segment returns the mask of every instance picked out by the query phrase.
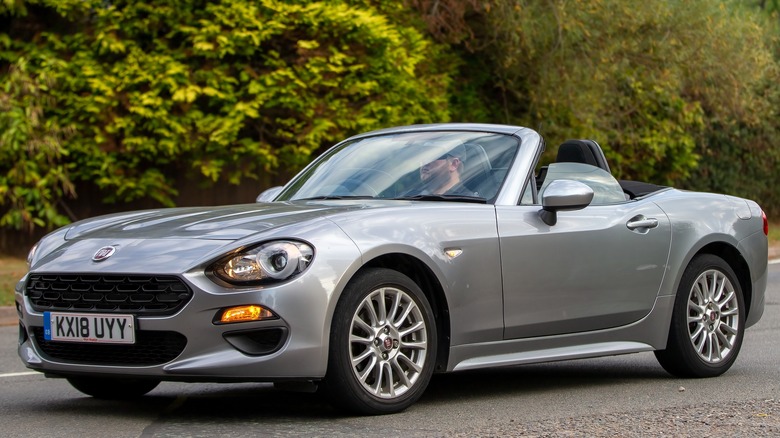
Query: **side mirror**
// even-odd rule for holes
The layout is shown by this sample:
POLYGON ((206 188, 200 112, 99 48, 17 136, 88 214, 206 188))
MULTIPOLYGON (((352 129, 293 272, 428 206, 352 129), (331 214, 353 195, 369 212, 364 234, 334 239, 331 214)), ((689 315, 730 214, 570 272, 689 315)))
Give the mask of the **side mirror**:
POLYGON ((259 194, 256 199, 256 202, 260 203, 265 202, 272 202, 275 197, 280 193, 283 187, 281 186, 276 186, 267 189, 259 194))
POLYGON ((542 210, 539 211, 539 216, 545 224, 552 226, 557 223, 557 211, 578 210, 587 207, 594 197, 594 192, 589 186, 577 181, 561 179, 553 181, 544 189, 542 196, 542 210))

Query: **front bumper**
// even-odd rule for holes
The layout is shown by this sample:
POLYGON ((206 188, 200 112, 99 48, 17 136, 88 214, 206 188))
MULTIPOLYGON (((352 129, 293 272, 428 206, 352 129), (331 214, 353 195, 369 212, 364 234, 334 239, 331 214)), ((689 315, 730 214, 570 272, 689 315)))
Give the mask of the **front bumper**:
POLYGON ((166 338, 162 342, 165 346, 139 344, 131 354, 126 347, 116 346, 94 352, 94 344, 52 343, 47 348, 42 338, 44 314, 34 310, 30 301, 22 292, 23 281, 17 288, 16 299, 21 312, 19 355, 28 368, 54 375, 115 375, 156 378, 162 380, 207 381, 242 381, 315 380, 323 377, 326 371, 330 321, 343 277, 330 266, 315 264, 300 277, 283 284, 239 290, 220 287, 201 271, 179 276, 193 291, 191 300, 172 316, 136 316, 137 343, 147 338, 166 338), (261 305, 273 311, 279 318, 260 321, 218 325, 213 321, 222 308, 249 304, 261 305), (162 347, 172 358, 163 355, 135 364, 123 355, 151 354, 162 347), (92 360, 89 355, 74 351, 77 347, 102 356, 100 360, 92 360))

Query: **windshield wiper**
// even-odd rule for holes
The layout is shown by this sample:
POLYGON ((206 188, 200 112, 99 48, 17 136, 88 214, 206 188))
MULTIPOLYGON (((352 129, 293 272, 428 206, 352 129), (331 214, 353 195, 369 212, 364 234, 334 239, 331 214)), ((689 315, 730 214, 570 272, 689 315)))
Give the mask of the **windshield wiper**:
POLYGON ((426 201, 449 201, 479 203, 485 204, 488 201, 484 198, 472 196, 460 195, 432 194, 421 194, 417 195, 390 198, 396 200, 403 200, 426 201))
POLYGON ((358 196, 346 195, 325 195, 323 196, 318 196, 306 198, 296 199, 294 200, 299 201, 322 200, 334 200, 357 199, 374 199, 373 196, 362 195, 358 196))

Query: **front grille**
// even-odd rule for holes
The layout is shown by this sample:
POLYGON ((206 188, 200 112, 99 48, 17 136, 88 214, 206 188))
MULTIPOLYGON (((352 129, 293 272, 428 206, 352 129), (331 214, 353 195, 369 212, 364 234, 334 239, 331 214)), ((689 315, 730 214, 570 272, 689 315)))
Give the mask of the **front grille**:
POLYGON ((107 275, 79 274, 30 274, 25 287, 25 294, 30 300, 34 309, 38 312, 63 310, 85 312, 120 313, 128 313, 144 315, 166 315, 174 313, 190 300, 193 292, 180 278, 173 276, 107 275))
POLYGON ((136 331, 136 343, 131 345, 114 345, 87 343, 57 342, 45 340, 43 327, 33 327, 34 337, 39 348, 50 358, 76 364, 112 365, 117 366, 148 366, 159 365, 169 362, 179 356, 187 344, 187 338, 180 333, 168 331, 136 331))

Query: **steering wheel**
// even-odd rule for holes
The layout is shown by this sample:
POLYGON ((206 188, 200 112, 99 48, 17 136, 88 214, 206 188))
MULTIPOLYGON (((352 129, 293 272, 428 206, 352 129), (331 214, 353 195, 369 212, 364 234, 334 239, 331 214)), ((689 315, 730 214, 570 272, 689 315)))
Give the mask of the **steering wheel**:
POLYGON ((373 186, 362 180, 357 178, 349 178, 341 183, 338 187, 344 189, 348 191, 350 196, 366 196, 377 197, 379 193, 373 186))

